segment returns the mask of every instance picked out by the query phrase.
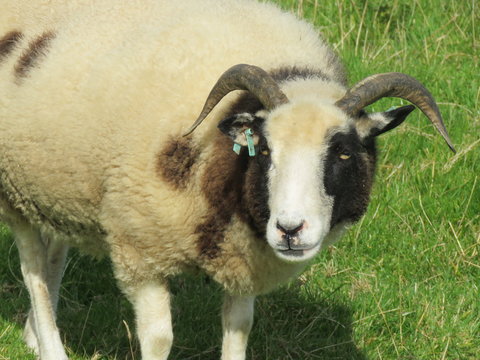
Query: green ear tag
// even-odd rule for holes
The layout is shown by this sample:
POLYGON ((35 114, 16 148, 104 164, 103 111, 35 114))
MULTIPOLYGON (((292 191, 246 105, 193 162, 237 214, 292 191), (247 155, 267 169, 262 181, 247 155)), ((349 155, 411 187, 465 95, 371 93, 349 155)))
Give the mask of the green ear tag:
POLYGON ((233 151, 238 155, 240 155, 241 147, 241 145, 237 143, 234 143, 233 147, 233 151))
POLYGON ((247 144, 249 153, 249 157, 250 155, 252 157, 256 155, 255 148, 253 140, 253 133, 252 129, 248 128, 249 129, 246 129, 244 133, 245 133, 247 144))

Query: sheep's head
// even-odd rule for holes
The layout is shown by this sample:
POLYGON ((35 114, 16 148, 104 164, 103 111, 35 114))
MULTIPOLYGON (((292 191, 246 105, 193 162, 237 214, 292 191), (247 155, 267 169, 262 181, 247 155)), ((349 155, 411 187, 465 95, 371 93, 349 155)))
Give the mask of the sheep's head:
POLYGON ((262 198, 265 211, 258 216, 257 223, 264 227, 267 241, 278 257, 288 261, 304 261, 313 257, 324 243, 347 224, 358 220, 366 211, 375 167, 375 137, 398 126, 415 107, 411 105, 380 113, 366 113, 363 108, 385 96, 399 97, 409 100, 423 111, 443 136, 453 150, 438 109, 430 93, 416 80, 404 74, 392 73, 371 76, 354 86, 338 101, 320 101, 314 97, 287 97, 280 89, 279 85, 262 69, 248 65, 237 65, 224 73, 212 90, 201 114, 188 133, 192 132, 220 100, 229 92, 235 90, 247 90, 259 100, 265 108, 255 113, 239 113, 221 121, 218 126, 239 147, 250 148, 252 158, 250 167, 255 175, 254 186, 250 187, 253 197, 262 198))

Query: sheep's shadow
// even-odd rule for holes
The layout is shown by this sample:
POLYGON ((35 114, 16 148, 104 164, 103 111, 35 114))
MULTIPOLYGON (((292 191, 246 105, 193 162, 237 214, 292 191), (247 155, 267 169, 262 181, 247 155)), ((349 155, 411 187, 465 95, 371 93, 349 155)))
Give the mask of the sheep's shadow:
MULTIPOLYGON (((250 336, 247 359, 258 360, 273 359, 277 360, 290 359, 337 359, 366 360, 366 357, 354 343, 352 325, 352 311, 347 307, 328 299, 309 298, 301 295, 297 285, 292 285, 256 299, 255 310, 255 322, 250 336)), ((177 320, 175 326, 179 331, 186 327, 188 332, 182 332, 181 338, 177 334, 176 345, 172 351, 172 359, 220 359, 221 329, 220 312, 222 293, 218 286, 191 278, 181 278, 181 284, 172 286, 177 301, 175 312, 181 315, 177 320), (202 349, 192 348, 194 344, 202 343, 202 349), (207 337, 202 341, 197 340, 203 337, 207 337), (212 324, 212 318, 217 321, 212 324)))
MULTIPOLYGON (((294 285, 257 299, 256 306, 255 323, 250 337, 247 359, 366 359, 365 355, 354 344, 352 330, 352 311, 347 307, 327 298, 310 300, 299 295, 298 287, 294 285)), ((116 287, 109 262, 105 260, 99 262, 73 253, 70 257, 64 279, 59 307, 58 322, 64 342, 69 352, 79 356, 100 359, 140 359, 139 347, 134 335, 134 320, 131 306, 116 287)), ((171 281, 175 341, 169 358, 178 360, 197 359, 220 359, 221 329, 220 311, 222 299, 222 292, 219 287, 201 275, 177 277, 171 281)), ((16 253, 9 256, 9 278, 4 276, 6 283, 11 282, 13 287, 20 291, 20 295, 12 298, 12 306, 0 308, 0 317, 21 328, 28 308, 28 295, 17 281, 21 277, 16 253)), ((6 270, 0 268, 0 274, 6 270)))

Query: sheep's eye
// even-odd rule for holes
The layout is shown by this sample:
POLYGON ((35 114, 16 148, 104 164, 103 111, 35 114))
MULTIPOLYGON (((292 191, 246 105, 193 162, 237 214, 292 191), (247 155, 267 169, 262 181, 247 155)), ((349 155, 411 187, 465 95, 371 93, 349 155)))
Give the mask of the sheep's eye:
POLYGON ((339 156, 340 159, 343 160, 348 160, 351 156, 351 154, 346 152, 342 153, 339 156))
POLYGON ((264 156, 268 156, 270 154, 269 150, 265 149, 262 149, 260 153, 264 156))

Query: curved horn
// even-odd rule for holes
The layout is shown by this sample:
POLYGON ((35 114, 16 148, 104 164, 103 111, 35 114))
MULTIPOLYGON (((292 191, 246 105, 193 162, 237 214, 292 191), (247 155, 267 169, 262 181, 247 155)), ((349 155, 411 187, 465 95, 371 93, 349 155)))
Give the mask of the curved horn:
POLYGON ((264 106, 268 111, 280 105, 288 102, 288 100, 275 81, 269 74, 262 69, 256 66, 244 64, 239 64, 230 68, 225 72, 221 76, 216 83, 210 93, 198 118, 184 135, 186 136, 193 132, 200 124, 204 119, 219 102, 225 96, 232 91, 237 90, 246 90, 253 94, 264 106))
POLYGON ((427 89, 417 80, 412 77, 405 74, 392 72, 393 73, 387 73, 372 75, 359 82, 346 92, 344 97, 336 102, 336 105, 352 117, 356 117, 363 108, 371 104, 384 97, 398 97, 409 101, 419 108, 428 118, 443 137, 452 151, 456 152, 447 132, 437 105, 433 97, 427 89))

